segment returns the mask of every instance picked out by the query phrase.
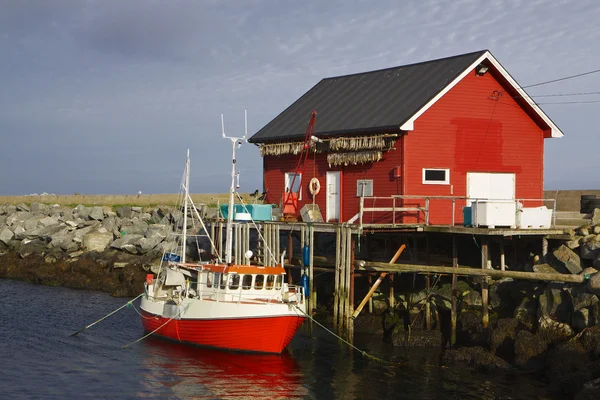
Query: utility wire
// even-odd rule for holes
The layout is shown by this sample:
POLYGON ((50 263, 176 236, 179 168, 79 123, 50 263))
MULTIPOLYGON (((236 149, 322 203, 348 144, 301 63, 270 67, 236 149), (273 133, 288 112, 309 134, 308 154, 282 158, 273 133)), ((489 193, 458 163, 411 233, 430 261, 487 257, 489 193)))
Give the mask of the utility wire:
POLYGON ((547 105, 558 104, 556 105, 563 104, 585 104, 596 103, 600 103, 600 100, 595 100, 591 101, 577 101, 557 102, 537 103, 535 104, 542 105, 547 105))
POLYGON ((587 72, 574 75, 556 79, 542 82, 530 85, 524 86, 521 87, 523 88, 527 88, 539 86, 557 82, 566 80, 574 78, 592 74, 600 72, 600 68, 596 70, 590 71, 587 72))

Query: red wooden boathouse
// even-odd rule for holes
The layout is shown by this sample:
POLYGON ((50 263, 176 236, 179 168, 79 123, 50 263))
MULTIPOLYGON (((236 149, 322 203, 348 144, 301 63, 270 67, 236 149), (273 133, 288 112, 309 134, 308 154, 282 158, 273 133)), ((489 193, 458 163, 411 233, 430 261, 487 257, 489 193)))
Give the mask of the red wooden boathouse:
MULTIPOLYGON (((263 158, 265 203, 279 204, 294 175, 299 152, 312 111, 318 111, 313 134, 318 140, 312 142, 310 154, 292 190, 300 189, 300 206, 314 201, 309 190, 309 180, 317 178, 322 188, 314 198, 326 221, 355 221, 363 197, 370 207, 389 207, 392 196, 398 196, 393 205, 400 208, 401 223, 423 222, 424 216, 417 209, 425 204, 425 196, 440 196, 487 199, 543 199, 544 139, 564 136, 560 130, 487 50, 381 70, 324 79, 251 137, 249 141, 260 147, 263 158)), ((462 204, 453 204, 446 198, 428 199, 428 224, 462 223, 462 204)), ((393 217, 390 213, 364 212, 364 223, 385 223, 393 217)))

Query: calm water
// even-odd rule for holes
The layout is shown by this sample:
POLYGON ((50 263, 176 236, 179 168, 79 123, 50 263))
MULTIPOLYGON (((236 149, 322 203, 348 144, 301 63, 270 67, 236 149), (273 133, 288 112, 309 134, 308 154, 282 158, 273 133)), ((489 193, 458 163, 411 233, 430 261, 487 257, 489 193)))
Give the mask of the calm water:
POLYGON ((369 335, 358 336, 356 344, 375 355, 394 363, 388 364, 368 360, 339 347, 334 339, 317 327, 311 339, 305 331, 299 332, 283 356, 248 355, 205 350, 149 338, 125 349, 120 348, 144 335, 136 310, 128 307, 74 338, 69 335, 126 303, 127 299, 110 297, 103 293, 40 286, 0 279, 1 306, 0 311, 0 359, 2 363, 0 378, 1 397, 7 399, 138 399, 257 399, 290 398, 313 399, 441 399, 517 399, 550 398, 542 383, 525 377, 490 376, 465 370, 440 367, 435 351, 414 350, 408 353, 381 343, 380 338, 369 335))

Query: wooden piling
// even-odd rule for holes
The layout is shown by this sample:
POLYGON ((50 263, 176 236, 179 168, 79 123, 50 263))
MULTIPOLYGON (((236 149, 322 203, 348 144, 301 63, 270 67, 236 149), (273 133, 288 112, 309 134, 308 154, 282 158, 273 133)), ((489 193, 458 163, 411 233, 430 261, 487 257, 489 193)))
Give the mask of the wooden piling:
POLYGON ((346 284, 346 274, 347 264, 345 259, 346 257, 345 245, 346 241, 346 229, 342 225, 341 229, 340 250, 340 264, 341 268, 340 275, 340 302, 339 307, 340 311, 339 316, 340 317, 339 324, 340 329, 339 332, 340 336, 344 337, 347 330, 346 308, 345 307, 347 295, 346 284))
MULTIPOLYGON (((482 278, 481 290, 482 302, 482 325, 485 330, 488 326, 489 322, 488 303, 488 294, 489 278, 486 276, 482 278)), ((486 270, 488 269, 489 251, 488 241, 486 237, 482 237, 481 254, 482 265, 482 269, 486 270)))
MULTIPOLYGON (((457 281, 457 277, 456 273, 452 273, 452 296, 451 319, 451 346, 454 347, 456 343, 457 312, 457 291, 456 287, 457 281)), ((452 238, 453 265, 453 269, 455 272, 458 268, 458 252, 456 236, 453 235, 452 238)))
MULTIPOLYGON (((288 264, 292 264, 293 258, 293 240, 292 231, 290 231, 288 235, 287 254, 287 262, 288 264)), ((293 283, 291 271, 292 270, 288 268, 287 275, 287 280, 288 284, 292 285, 293 283)))
POLYGON ((336 240, 336 253, 335 266, 334 289, 334 304, 333 327, 334 331, 339 332, 338 327, 339 312, 340 290, 340 273, 341 269, 340 260, 340 237, 341 233, 339 223, 335 228, 336 240))
MULTIPOLYGON (((368 300, 368 310, 369 314, 373 314, 373 300, 371 295, 368 300)), ((372 276, 370 273, 367 278, 368 280, 368 286, 371 287, 372 285, 372 276)))
MULTIPOLYGON (((309 310, 309 315, 314 315, 314 311, 316 310, 316 288, 314 282, 314 230, 309 225, 309 287, 310 295, 309 310)), ((312 319, 310 325, 312 334, 312 319)))
POLYGON ((426 329, 429 330, 431 329, 431 318, 430 299, 430 295, 429 297, 431 287, 430 286, 431 282, 430 281, 430 274, 427 274, 426 279, 426 290, 427 296, 425 300, 426 301, 425 306, 425 319, 426 329))
POLYGON ((350 317, 353 315, 354 301, 354 252, 355 244, 354 240, 352 236, 352 232, 350 227, 348 227, 347 242, 347 248, 348 254, 347 258, 348 266, 347 278, 348 290, 347 311, 348 329, 347 340, 351 343, 353 343, 354 331, 354 319, 350 317))
POLYGON ((542 237, 542 262, 547 262, 548 246, 548 239, 544 237, 543 239, 542 237))
POLYGON ((501 271, 505 271, 506 267, 505 262, 505 252, 504 239, 502 238, 500 238, 500 267, 501 271))

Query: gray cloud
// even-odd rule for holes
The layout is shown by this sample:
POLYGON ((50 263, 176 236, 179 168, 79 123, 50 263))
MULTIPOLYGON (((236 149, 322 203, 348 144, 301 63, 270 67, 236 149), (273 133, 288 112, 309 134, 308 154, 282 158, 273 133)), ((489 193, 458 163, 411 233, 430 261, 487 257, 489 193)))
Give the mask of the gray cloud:
MULTIPOLYGON (((229 144, 220 138, 220 113, 225 113, 228 133, 242 133, 244 108, 248 108, 251 133, 256 131, 324 77, 377 69, 488 48, 522 86, 597 68, 600 6, 595 0, 569 1, 520 0, 479 2, 474 0, 373 1, 191 1, 41 0, 0 2, 0 132, 4 153, 0 160, 0 195, 37 192, 100 193, 168 192, 177 190, 185 149, 191 148, 197 191, 222 192, 227 191, 229 144)), ((592 127, 598 125, 597 104, 541 106, 567 135, 564 139, 546 141, 546 183, 549 188, 597 186, 585 162, 594 158, 600 139, 592 127)), ((261 186, 261 160, 255 147, 247 145, 239 153, 243 190, 249 191, 261 186)), ((600 74, 552 85, 531 88, 531 94, 600 90, 600 74)))

